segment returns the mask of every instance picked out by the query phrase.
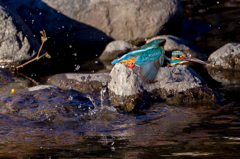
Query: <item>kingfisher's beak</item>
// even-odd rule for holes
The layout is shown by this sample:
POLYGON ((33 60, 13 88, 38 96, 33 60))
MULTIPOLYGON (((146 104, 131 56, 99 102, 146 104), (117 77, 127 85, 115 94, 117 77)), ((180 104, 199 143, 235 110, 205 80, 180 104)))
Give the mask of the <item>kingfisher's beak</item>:
POLYGON ((179 60, 186 61, 190 61, 202 64, 207 65, 208 65, 208 63, 196 58, 192 57, 185 57, 183 58, 179 58, 179 60))

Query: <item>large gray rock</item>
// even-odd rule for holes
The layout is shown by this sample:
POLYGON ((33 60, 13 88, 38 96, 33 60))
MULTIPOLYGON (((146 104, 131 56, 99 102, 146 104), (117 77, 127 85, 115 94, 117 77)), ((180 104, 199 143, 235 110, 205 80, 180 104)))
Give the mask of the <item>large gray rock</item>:
POLYGON ((208 61, 210 61, 210 64, 212 67, 228 69, 240 69, 240 44, 234 43, 228 43, 214 52, 209 56, 208 61))
POLYGON ((108 81, 109 75, 109 73, 98 73, 90 74, 72 73, 68 73, 64 74, 58 74, 48 77, 47 82, 45 83, 57 86, 60 88, 65 90, 72 89, 82 92, 89 91, 99 91, 104 87, 106 87, 108 81))
POLYGON ((0 28, 0 39, 1 43, 0 50, 0 63, 5 64, 27 60, 33 57, 37 52, 40 46, 40 45, 34 37, 28 26, 24 23, 20 16, 17 13, 6 6, 2 5, 2 3, 0 3, 0 21, 1 19, 0 28))
POLYGON ((185 40, 179 37, 178 37, 171 35, 160 35, 162 36, 157 36, 147 40, 146 43, 147 43, 155 39, 166 39, 166 42, 164 46, 164 50, 169 51, 179 50, 184 52, 194 57, 201 59, 206 58, 207 56, 201 53, 201 49, 192 44, 185 40))
POLYGON ((130 111, 132 110, 141 103, 147 103, 145 101, 149 102, 153 102, 157 99, 162 99, 169 103, 191 102, 202 101, 210 101, 222 98, 221 96, 206 86, 204 80, 194 71, 190 68, 186 66, 179 65, 175 67, 160 67, 156 80, 153 84, 147 84, 142 81, 139 74, 141 68, 137 67, 132 69, 128 69, 124 64, 117 63, 113 68, 109 76, 110 80, 108 84, 108 88, 110 92, 111 101, 117 104, 121 103, 122 108, 126 111, 130 111))
POLYGON ((181 2, 180 0, 133 0, 124 1, 120 0, 73 0, 69 1, 63 0, 59 0, 55 1, 51 0, 26 0, 22 1, 16 0, 2 0, 5 4, 5 5, 16 9, 17 11, 31 28, 34 32, 38 32, 44 28, 49 36, 57 43, 68 42, 72 45, 76 41, 76 45, 72 46, 72 50, 82 45, 78 41, 84 42, 81 47, 87 46, 85 42, 92 42, 87 45, 97 46, 97 43, 105 44, 113 39, 120 40, 136 41, 155 36, 164 29, 168 29, 174 31, 180 26, 182 13, 181 2))

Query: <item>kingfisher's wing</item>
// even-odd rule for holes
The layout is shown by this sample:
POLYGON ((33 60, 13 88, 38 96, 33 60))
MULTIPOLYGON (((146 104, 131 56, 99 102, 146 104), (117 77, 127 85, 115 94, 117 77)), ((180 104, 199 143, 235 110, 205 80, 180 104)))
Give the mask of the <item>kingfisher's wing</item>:
POLYGON ((159 62, 162 66, 164 61, 165 52, 163 48, 164 47, 149 47, 147 48, 143 50, 142 49, 142 53, 137 55, 135 60, 134 64, 139 65, 141 67, 143 67, 147 61, 151 61, 159 58, 160 57, 161 57, 159 62))
POLYGON ((151 83, 155 81, 154 80, 160 67, 163 65, 165 56, 165 52, 163 48, 164 47, 148 47, 145 51, 145 53, 139 54, 136 58, 134 64, 139 65, 140 67, 140 74, 143 81, 147 83, 151 83))
POLYGON ((148 47, 156 47, 163 46, 165 44, 166 40, 167 39, 157 39, 153 40, 146 44, 141 47, 141 49, 146 49, 148 47))
POLYGON ((114 59, 111 63, 111 64, 115 64, 123 60, 129 60, 129 59, 134 57, 135 58, 140 54, 144 53, 146 51, 144 50, 135 50, 133 51, 132 51, 128 53, 117 59, 114 59))

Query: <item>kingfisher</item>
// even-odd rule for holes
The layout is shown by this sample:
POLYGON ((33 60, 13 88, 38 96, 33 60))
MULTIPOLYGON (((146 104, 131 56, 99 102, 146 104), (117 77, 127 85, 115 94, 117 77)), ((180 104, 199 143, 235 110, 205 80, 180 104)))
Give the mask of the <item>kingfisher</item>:
POLYGON ((174 65, 183 63, 189 61, 197 62, 202 64, 206 64, 205 62, 195 58, 193 58, 189 56, 185 53, 181 51, 165 51, 163 47, 166 41, 166 39, 156 39, 144 45, 138 50, 132 51, 126 54, 119 58, 114 60, 111 62, 112 64, 121 63, 128 63, 127 69, 128 68, 134 68, 135 66, 136 65, 140 67, 140 75, 142 79, 145 83, 153 83, 160 67, 164 65, 166 63, 166 65, 174 66, 174 65), (165 62, 165 58, 166 60, 167 62, 165 62))

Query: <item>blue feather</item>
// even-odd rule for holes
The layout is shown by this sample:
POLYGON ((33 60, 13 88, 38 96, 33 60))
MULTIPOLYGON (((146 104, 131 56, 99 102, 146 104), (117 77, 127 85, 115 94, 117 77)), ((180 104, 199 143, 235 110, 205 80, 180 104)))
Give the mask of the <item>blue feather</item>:
POLYGON ((115 64, 121 61, 121 59, 119 57, 118 59, 114 59, 111 63, 111 64, 115 64))
POLYGON ((158 72, 160 66, 161 66, 158 61, 158 59, 155 60, 147 61, 146 61, 143 67, 141 67, 140 71, 140 75, 143 81, 147 83, 153 83, 156 76, 158 72))

